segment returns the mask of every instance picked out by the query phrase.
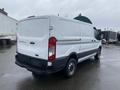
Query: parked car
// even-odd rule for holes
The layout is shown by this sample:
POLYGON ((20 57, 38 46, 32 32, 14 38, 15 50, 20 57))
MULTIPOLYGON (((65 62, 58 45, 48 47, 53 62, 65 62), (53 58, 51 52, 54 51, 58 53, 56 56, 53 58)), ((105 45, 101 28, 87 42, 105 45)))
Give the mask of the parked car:
POLYGON ((65 76, 70 77, 74 75, 78 64, 79 63, 89 58, 94 56, 97 61, 100 57, 101 51, 101 46, 100 33, 97 29, 96 31, 91 24, 76 20, 72 20, 56 16, 37 16, 33 17, 32 17, 21 20, 18 24, 17 43, 17 49, 16 60, 16 64, 27 69, 32 72, 34 77, 36 77, 41 74, 44 73, 54 73, 63 70, 65 76))

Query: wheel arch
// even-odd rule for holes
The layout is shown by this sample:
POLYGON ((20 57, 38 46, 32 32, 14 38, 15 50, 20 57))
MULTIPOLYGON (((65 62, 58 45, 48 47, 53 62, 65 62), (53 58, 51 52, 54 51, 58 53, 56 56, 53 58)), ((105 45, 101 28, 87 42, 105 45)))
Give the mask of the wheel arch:
POLYGON ((68 56, 68 60, 69 62, 70 58, 74 58, 78 63, 78 56, 76 52, 74 52, 70 53, 70 55, 68 56))

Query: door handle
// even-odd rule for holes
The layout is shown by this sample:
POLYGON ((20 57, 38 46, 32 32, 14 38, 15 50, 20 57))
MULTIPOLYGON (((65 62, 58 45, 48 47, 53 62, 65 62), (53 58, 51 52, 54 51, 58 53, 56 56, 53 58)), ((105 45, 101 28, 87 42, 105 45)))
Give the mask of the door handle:
POLYGON ((91 40, 92 42, 96 42, 96 40, 91 40))
POLYGON ((35 44, 35 42, 30 42, 30 44, 35 44))

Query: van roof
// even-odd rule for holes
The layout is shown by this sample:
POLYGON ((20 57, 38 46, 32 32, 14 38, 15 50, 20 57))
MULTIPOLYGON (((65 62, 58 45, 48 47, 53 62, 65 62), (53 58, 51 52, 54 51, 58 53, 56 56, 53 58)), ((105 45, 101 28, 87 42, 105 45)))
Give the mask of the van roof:
POLYGON ((73 19, 66 18, 58 16, 52 15, 45 15, 41 16, 30 16, 27 18, 23 19, 18 22, 20 22, 33 19, 46 18, 57 18, 69 21, 81 23, 89 25, 90 25, 92 24, 80 21, 73 19))

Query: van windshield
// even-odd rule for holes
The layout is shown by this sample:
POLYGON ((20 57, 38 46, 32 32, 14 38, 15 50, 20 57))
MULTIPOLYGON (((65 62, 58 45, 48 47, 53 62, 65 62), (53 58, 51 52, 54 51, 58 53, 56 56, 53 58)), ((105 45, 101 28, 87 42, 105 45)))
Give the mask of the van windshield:
POLYGON ((43 37, 46 33, 47 31, 48 33, 48 26, 49 24, 48 19, 31 19, 29 20, 21 21, 18 25, 18 32, 20 36, 31 37, 43 37))

